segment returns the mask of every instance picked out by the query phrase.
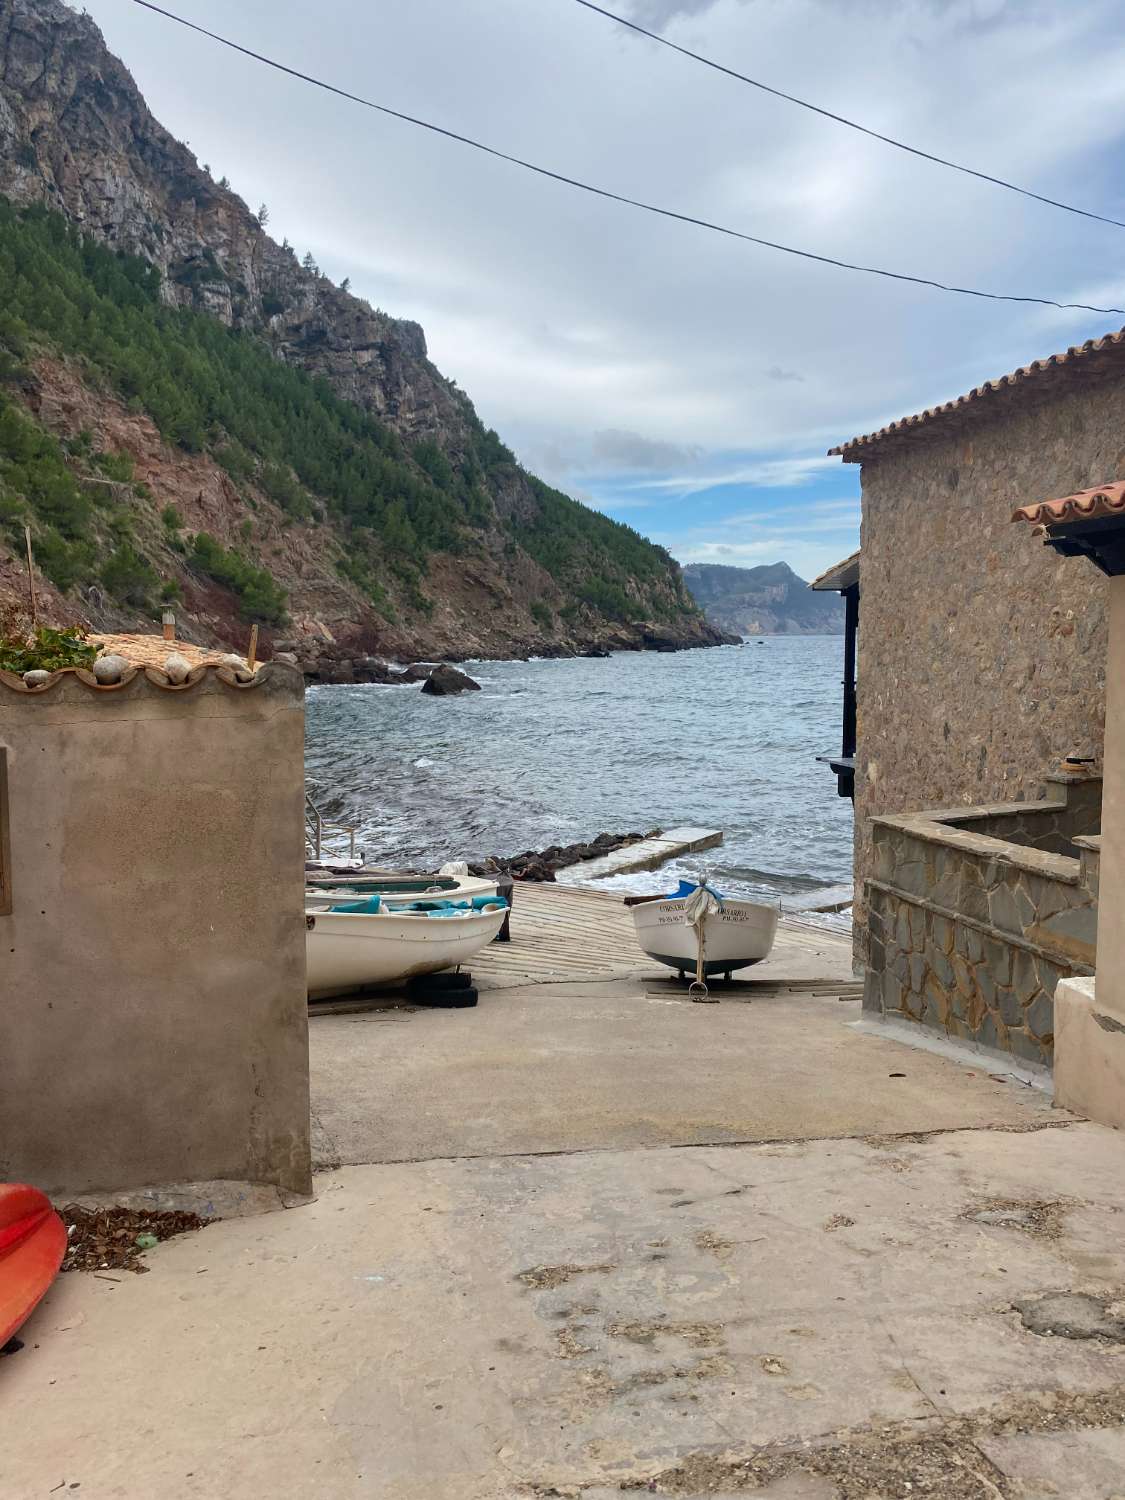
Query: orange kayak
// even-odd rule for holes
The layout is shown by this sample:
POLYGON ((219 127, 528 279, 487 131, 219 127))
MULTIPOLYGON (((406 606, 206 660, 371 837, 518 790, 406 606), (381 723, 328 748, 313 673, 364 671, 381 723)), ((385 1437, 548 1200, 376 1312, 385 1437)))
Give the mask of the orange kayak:
POLYGON ((47 1291, 59 1270, 67 1245, 66 1228, 45 1195, 33 1186, 0 1183, 0 1348, 6 1343, 21 1326, 47 1291))

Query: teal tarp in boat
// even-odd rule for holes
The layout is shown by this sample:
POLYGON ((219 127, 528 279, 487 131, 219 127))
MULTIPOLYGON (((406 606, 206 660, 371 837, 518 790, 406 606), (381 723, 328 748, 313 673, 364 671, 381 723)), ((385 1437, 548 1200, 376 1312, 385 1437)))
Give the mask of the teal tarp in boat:
MULTIPOLYGON (((481 911, 487 909, 508 906, 503 897, 481 895, 466 901, 454 902, 446 900, 419 901, 404 905, 396 905, 389 910, 399 914, 427 914, 437 916, 447 916, 468 911, 481 911)), ((379 894, 362 900, 334 905, 328 909, 333 913, 360 914, 377 914, 384 910, 379 894)))

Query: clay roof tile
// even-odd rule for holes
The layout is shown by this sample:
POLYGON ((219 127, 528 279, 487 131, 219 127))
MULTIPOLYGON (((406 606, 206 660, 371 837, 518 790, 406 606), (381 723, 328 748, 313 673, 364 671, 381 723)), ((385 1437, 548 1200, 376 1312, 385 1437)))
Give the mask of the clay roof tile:
POLYGON ((1116 481, 1088 489, 1066 496, 1019 507, 1012 514, 1012 521, 1026 521, 1038 526, 1054 526, 1110 517, 1125 518, 1125 481, 1116 481))
POLYGON ((1111 362, 1117 365, 1125 354, 1125 328, 1031 363, 995 380, 985 382, 964 395, 891 423, 872 433, 857 436, 829 450, 829 456, 842 456, 846 462, 859 462, 879 449, 898 445, 922 429, 948 426, 971 415, 984 414, 992 403, 1020 387, 1039 384, 1081 373, 1111 362))

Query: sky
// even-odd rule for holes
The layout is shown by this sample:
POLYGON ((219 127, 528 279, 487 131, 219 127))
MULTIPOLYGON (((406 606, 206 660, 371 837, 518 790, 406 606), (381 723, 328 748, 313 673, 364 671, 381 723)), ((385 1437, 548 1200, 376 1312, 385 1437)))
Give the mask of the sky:
MULTIPOLYGON (((808 579, 858 545, 859 469, 826 457, 827 448, 1125 322, 1117 317, 960 297, 811 263, 591 197, 280 75, 123 0, 85 0, 111 48, 127 63, 157 117, 252 206, 268 203, 271 229, 374 305, 424 325, 432 358, 535 473, 666 546, 681 562, 788 563, 808 579)), ((343 88, 608 189, 810 251, 988 290, 1125 307, 1125 230, 1073 216, 911 156, 707 69, 567 0, 163 0, 191 20, 343 88)), ((1125 219, 1125 0, 607 0, 609 8, 756 78, 925 149, 1096 212, 1125 219)))

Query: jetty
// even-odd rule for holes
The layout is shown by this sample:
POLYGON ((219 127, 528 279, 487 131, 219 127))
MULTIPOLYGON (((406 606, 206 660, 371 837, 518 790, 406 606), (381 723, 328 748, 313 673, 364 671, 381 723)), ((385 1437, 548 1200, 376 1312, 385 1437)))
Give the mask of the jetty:
POLYGON ((689 827, 678 827, 614 850, 605 855, 563 868, 556 875, 557 882, 580 886, 617 875, 653 870, 670 861, 687 854, 721 846, 724 834, 718 830, 689 827))

